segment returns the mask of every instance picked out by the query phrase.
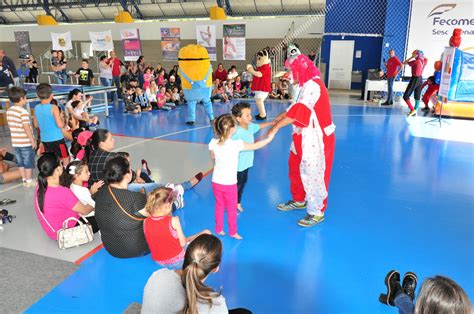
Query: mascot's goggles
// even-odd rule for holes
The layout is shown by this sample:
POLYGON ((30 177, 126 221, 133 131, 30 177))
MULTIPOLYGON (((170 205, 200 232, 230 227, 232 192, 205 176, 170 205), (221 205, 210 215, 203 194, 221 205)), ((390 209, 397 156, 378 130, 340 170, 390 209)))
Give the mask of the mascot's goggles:
POLYGON ((209 58, 178 58, 178 61, 197 61, 210 60, 209 58))

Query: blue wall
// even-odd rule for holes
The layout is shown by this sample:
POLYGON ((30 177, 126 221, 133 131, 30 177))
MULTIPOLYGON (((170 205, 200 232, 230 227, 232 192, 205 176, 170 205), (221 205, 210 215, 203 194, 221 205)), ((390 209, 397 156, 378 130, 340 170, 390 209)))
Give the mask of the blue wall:
POLYGON ((406 45, 409 28, 409 22, 411 7, 411 0, 387 0, 387 13, 385 23, 385 29, 382 50, 382 55, 380 59, 380 63, 383 64, 383 58, 388 58, 389 50, 393 48, 398 57, 402 62, 406 57, 406 45))
MULTIPOLYGON (((362 83, 366 78, 368 69, 372 69, 383 68, 382 59, 387 57, 390 48, 394 48, 398 57, 402 60, 405 56, 406 42, 411 4, 411 0, 326 0, 325 34, 323 40, 321 58, 322 62, 326 63, 327 72, 329 71, 330 53, 331 40, 342 40, 341 34, 360 34, 360 36, 344 36, 344 40, 355 40, 353 71, 357 70, 362 71, 363 77, 362 83), (359 60, 355 58, 355 53, 358 49, 362 51, 362 56, 359 60), (382 37, 364 36, 368 34, 381 36, 382 37)), ((360 83, 353 83, 351 88, 362 88, 360 83)), ((326 85, 327 83, 328 74, 326 72, 326 85)))
MULTIPOLYGON (((354 40, 355 42, 354 48, 353 71, 362 71, 362 82, 365 82, 367 74, 367 70, 381 67, 380 66, 380 57, 382 49, 382 44, 383 38, 378 37, 345 36, 343 40, 354 40), (361 50, 362 52, 361 58, 355 58, 355 54, 357 50, 361 50)), ((322 62, 326 63, 326 67, 327 71, 325 79, 327 85, 330 57, 330 48, 332 40, 342 40, 342 36, 324 36, 322 44, 322 62)), ((361 83, 353 83, 351 86, 352 89, 361 89, 361 83)))
POLYGON ((326 0, 325 33, 343 33, 378 34, 383 34, 386 10, 388 0, 326 0))

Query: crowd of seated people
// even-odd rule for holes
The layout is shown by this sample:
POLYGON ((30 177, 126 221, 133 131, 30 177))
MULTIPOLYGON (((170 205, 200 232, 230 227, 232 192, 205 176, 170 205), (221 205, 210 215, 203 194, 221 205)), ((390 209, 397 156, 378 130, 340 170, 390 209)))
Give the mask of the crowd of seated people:
MULTIPOLYGON (((126 152, 115 152, 115 140, 111 132, 105 129, 96 129, 100 121, 86 111, 92 99, 83 100, 81 89, 72 89, 64 110, 55 103, 51 87, 47 84, 39 84, 37 92, 41 102, 36 108, 33 125, 44 131, 40 143, 42 155, 37 162, 38 178, 36 183, 31 181, 31 163, 22 153, 36 149, 36 142, 25 128, 25 148, 17 150, 16 159, 4 149, 0 149, 0 184, 22 178, 25 187, 37 186, 34 196, 34 210, 46 236, 57 241, 55 230, 60 229, 64 221, 71 217, 91 224, 94 232, 100 231, 101 240, 108 253, 117 258, 128 258, 149 255, 159 265, 165 267, 152 274, 144 289, 142 312, 223 313, 252 313, 245 309, 228 310, 223 294, 205 285, 205 280, 209 275, 218 271, 222 256, 222 242, 208 230, 186 237, 178 217, 172 215, 174 210, 184 206, 183 194, 201 181, 204 175, 200 172, 184 182, 176 184, 164 184, 153 181, 148 163, 142 158, 140 166, 133 170, 131 156, 126 152), (65 144, 65 139, 73 140, 69 150, 65 144)), ((391 271, 386 277, 387 293, 381 296, 380 301, 385 304, 398 307, 401 313, 472 313, 472 306, 469 299, 461 287, 448 278, 438 276, 425 281, 416 301, 415 292, 418 277, 412 273, 406 274, 401 283, 399 272, 391 271)), ((122 76, 124 85, 121 95, 124 99, 126 111, 132 113, 146 112, 154 109, 171 110, 184 102, 177 65, 167 74, 161 65, 154 67, 143 64, 143 58, 138 65, 128 63, 126 73, 122 76)), ((220 63, 214 75, 213 99, 224 102, 250 96, 251 74, 246 71, 239 74, 234 65, 227 72, 220 63)), ((25 103, 25 91, 18 89, 11 89, 9 95, 21 120, 9 119, 13 123, 29 123, 30 118, 21 110, 25 103)), ((271 99, 289 99, 289 78, 284 75, 272 86, 271 99)))
POLYGON ((233 64, 228 71, 224 69, 222 63, 219 63, 217 68, 213 75, 213 85, 211 97, 214 102, 228 102, 235 98, 247 98, 252 96, 251 89, 250 89, 253 78, 252 74, 246 70, 242 71, 240 75, 236 67, 233 64))

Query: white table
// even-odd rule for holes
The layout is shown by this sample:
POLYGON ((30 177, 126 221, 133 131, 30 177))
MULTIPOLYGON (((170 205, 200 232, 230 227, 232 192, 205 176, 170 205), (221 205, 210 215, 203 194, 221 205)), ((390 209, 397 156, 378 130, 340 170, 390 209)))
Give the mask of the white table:
MULTIPOLYGON (((364 101, 367 101, 368 92, 371 91, 383 91, 387 92, 388 90, 388 84, 386 80, 366 80, 365 86, 364 97, 364 101)), ((405 91, 407 87, 409 82, 398 81, 394 81, 393 90, 393 92, 403 92, 405 91)))

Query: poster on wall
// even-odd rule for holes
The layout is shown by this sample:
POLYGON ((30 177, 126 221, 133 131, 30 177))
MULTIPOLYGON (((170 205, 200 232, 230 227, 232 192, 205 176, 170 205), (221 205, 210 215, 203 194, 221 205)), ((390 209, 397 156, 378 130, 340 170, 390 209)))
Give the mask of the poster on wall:
MULTIPOLYGON (((434 62, 440 59, 445 47, 449 45, 449 40, 455 28, 461 28, 463 32, 462 37, 461 49, 474 46, 474 26, 472 14, 474 11, 474 2, 471 0, 452 0, 448 1, 440 0, 413 0, 410 25, 409 29, 407 51, 407 56, 411 55, 412 51, 420 48, 428 59, 428 63, 425 68, 424 76, 430 76, 434 70, 434 62)), ((411 73, 406 68, 405 73, 411 73)))
POLYGON ((71 32, 68 32, 64 33, 51 33, 52 43, 52 49, 54 50, 58 50, 67 51, 72 50, 72 47, 71 32))
POLYGON ((32 54, 31 50, 31 46, 30 42, 29 33, 28 31, 17 31, 19 32, 14 32, 15 39, 17 46, 19 54, 19 58, 22 59, 28 59, 31 54, 32 54))
POLYGON ((142 55, 141 46, 140 40, 139 29, 126 29, 121 31, 121 38, 123 46, 124 52, 124 61, 137 61, 140 55, 142 55))
POLYGON ((223 26, 223 60, 245 60, 246 54, 245 24, 228 24, 223 26))
POLYGON ((178 53, 180 49, 180 28, 161 28, 161 44, 163 60, 166 61, 178 61, 178 53))
POLYGON ((197 44, 202 46, 206 48, 208 52, 211 61, 217 61, 216 34, 216 29, 215 25, 196 25, 196 32, 197 44))
POLYGON ((442 66, 441 77, 438 95, 444 97, 448 97, 449 89, 450 91, 451 82, 452 70, 453 64, 456 48, 452 47, 445 47, 442 60, 443 65, 442 66))
POLYGON ((89 35, 91 42, 92 49, 96 51, 107 51, 112 50, 114 49, 113 45, 113 41, 112 37, 111 30, 107 30, 109 31, 99 32, 89 32, 89 35))

